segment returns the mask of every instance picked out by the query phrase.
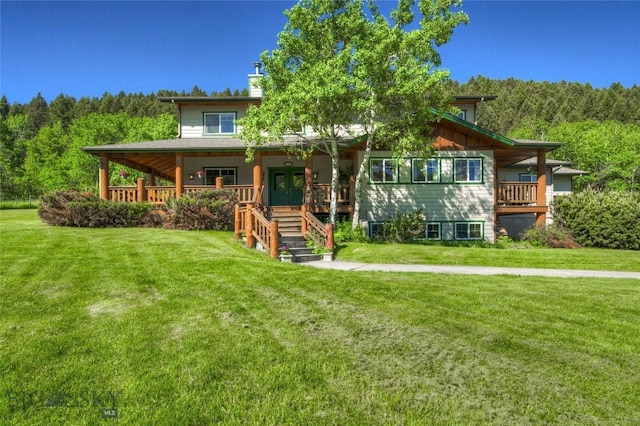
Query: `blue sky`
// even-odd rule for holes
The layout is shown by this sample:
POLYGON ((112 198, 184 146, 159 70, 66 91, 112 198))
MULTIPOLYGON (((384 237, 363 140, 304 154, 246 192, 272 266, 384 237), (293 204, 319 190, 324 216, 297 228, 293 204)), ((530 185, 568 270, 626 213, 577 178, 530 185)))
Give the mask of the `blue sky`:
MULTIPOLYGON (((161 89, 190 91, 195 84, 207 92, 247 87, 247 74, 253 73, 253 65, 262 51, 276 49, 277 35, 286 23, 283 11, 294 5, 295 1, 282 0, 242 1, 22 1, 0 0, 0 91, 11 102, 28 103, 39 91, 48 102, 61 93, 78 98, 85 96, 101 97, 103 93, 154 93, 161 89)), ((470 17, 470 25, 458 27, 449 43, 441 48, 443 67, 450 70, 452 78, 462 83, 477 75, 499 79, 512 78, 537 81, 590 83, 593 87, 608 87, 616 81, 627 87, 640 84, 640 1, 504 1, 468 0, 461 7, 470 17)), ((384 10, 392 8, 396 1, 377 1, 384 10)))

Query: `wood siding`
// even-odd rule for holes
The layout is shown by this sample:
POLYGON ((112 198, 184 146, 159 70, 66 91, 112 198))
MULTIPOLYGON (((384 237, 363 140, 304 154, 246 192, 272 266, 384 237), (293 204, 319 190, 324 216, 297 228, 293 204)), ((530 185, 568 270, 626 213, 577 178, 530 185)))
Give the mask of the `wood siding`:
MULTIPOLYGON (((483 162, 483 181, 479 183, 411 183, 411 158, 401 159, 398 169, 398 183, 373 183, 369 181, 368 171, 363 187, 362 217, 369 222, 381 222, 391 217, 395 217, 397 212, 408 213, 421 209, 426 213, 428 222, 452 223, 457 221, 466 222, 483 222, 485 240, 494 241, 494 196, 493 155, 492 151, 472 150, 474 151, 449 151, 436 153, 437 158, 444 159, 467 158, 481 158, 483 162)), ((391 153, 375 152, 371 158, 391 158, 391 153)), ((443 230, 443 239, 445 229, 449 229, 448 224, 443 230)))

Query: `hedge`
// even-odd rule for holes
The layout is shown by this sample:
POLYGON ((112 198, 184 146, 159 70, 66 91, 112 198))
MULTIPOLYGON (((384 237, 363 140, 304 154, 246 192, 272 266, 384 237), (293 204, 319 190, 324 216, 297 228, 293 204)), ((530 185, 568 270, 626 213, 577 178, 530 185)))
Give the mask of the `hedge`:
POLYGON ((583 246, 605 248, 640 250, 640 194, 611 191, 602 192, 589 190, 568 196, 556 197, 553 204, 553 213, 555 223, 569 231, 575 240, 583 246))

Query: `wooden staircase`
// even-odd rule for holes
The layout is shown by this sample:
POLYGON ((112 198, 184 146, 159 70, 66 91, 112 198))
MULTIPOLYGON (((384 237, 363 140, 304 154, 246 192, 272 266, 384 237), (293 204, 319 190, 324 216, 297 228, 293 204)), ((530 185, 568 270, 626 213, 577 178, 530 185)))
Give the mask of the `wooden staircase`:
POLYGON ((270 220, 278 222, 278 247, 286 246, 293 257, 292 261, 297 263, 310 261, 321 260, 323 255, 313 253, 313 248, 307 247, 307 242, 301 230, 301 219, 299 207, 280 206, 268 207, 265 216, 270 220))

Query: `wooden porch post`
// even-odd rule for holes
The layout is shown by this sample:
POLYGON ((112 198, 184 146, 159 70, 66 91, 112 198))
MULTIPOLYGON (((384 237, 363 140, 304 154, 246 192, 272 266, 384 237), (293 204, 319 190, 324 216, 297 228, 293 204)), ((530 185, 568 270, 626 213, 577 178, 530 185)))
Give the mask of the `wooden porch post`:
POLYGON ((313 190, 313 156, 308 156, 305 161, 305 197, 304 204, 311 206, 313 202, 313 196, 312 198, 313 190))
POLYGON ((145 185, 145 181, 144 178, 138 178, 137 181, 137 202, 141 203, 145 201, 146 199, 145 185))
POLYGON ((236 240, 240 239, 241 231, 241 219, 240 206, 236 203, 234 210, 234 237, 236 240))
POLYGON ((333 250, 334 246, 334 229, 332 224, 328 222, 325 226, 326 239, 325 242, 325 248, 333 250))
POLYGON ((176 194, 176 198, 181 198, 183 192, 184 186, 183 168, 184 166, 184 155, 181 153, 176 153, 175 174, 176 194))
POLYGON ((271 258, 278 258, 278 222, 273 220, 270 224, 270 245, 269 249, 271 258))
MULTIPOLYGON (((547 206, 546 193, 546 151, 543 149, 539 149, 537 155, 537 186, 536 201, 537 205, 542 206, 547 206)), ((536 226, 545 226, 546 220, 546 212, 536 213, 536 220, 535 222, 536 226)))
MULTIPOLYGON (((257 192, 262 185, 262 152, 255 152, 254 156, 253 175, 253 185, 254 193, 258 193, 257 192)), ((261 204, 261 200, 255 200, 261 204)))
POLYGON ((109 160, 107 154, 101 154, 100 159, 99 182, 100 199, 104 200, 109 200, 109 160))
POLYGON ((246 222, 245 226, 246 232, 246 246, 249 248, 253 247, 254 243, 253 228, 253 203, 248 203, 247 205, 246 222))
POLYGON ((305 204, 304 203, 301 207, 301 232, 303 236, 305 236, 307 232, 308 226, 306 216, 308 208, 309 207, 305 204))

